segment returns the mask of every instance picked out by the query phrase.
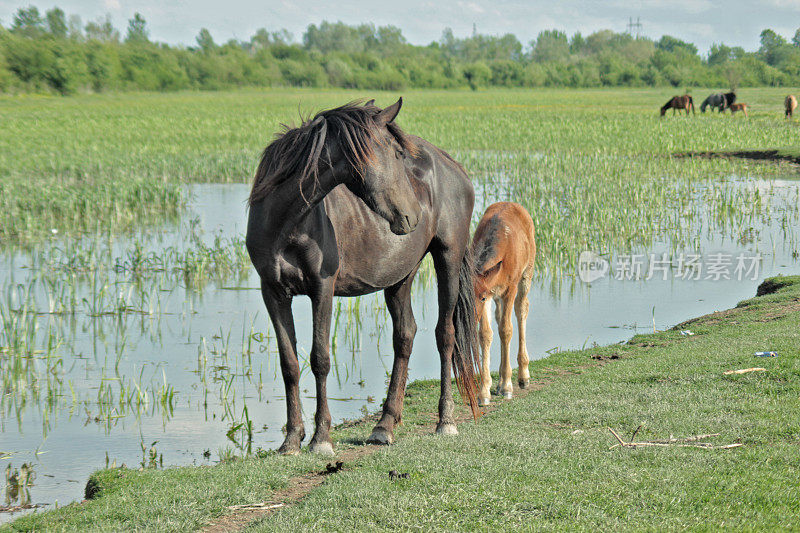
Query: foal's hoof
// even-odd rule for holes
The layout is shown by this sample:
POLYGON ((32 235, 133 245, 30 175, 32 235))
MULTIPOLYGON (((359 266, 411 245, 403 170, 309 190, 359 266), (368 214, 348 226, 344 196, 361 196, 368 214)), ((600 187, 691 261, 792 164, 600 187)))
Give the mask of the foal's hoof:
POLYGON ((333 446, 331 442, 325 441, 318 442, 316 441, 312 441, 309 446, 309 450, 313 453, 330 456, 334 455, 333 446))
POLYGON ((455 424, 451 423, 438 423, 436 430, 437 435, 458 435, 458 431, 455 424))
POLYGON ((519 380, 518 383, 520 389, 525 389, 528 387, 530 380, 528 379, 524 379, 526 380, 519 380))
POLYGON ((390 445, 394 443, 394 438, 392 432, 384 428, 380 427, 374 428, 372 433, 367 440, 367 444, 390 445))
POLYGON ((487 406, 490 405, 490 399, 487 397, 482 397, 484 398, 479 398, 479 405, 483 406, 487 406))

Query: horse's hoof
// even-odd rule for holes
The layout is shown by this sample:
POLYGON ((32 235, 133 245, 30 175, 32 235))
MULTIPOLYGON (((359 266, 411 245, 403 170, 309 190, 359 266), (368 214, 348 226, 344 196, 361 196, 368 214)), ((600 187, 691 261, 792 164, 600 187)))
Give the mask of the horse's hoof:
POLYGON ((511 400, 513 397, 513 393, 510 391, 506 391, 508 392, 503 392, 503 398, 506 400, 511 400))
POLYGON ((394 440, 392 432, 384 428, 380 427, 374 428, 372 433, 367 440, 367 444, 388 445, 393 444, 394 440))
POLYGON ((530 380, 528 379, 524 379, 526 380, 519 380, 518 383, 520 389, 525 389, 528 387, 530 380))
POLYGON ((331 442, 325 441, 318 442, 316 441, 312 441, 309 446, 309 450, 313 453, 332 456, 334 453, 333 446, 331 442))
POLYGON ((304 430, 297 432, 290 432, 286 437, 284 441, 278 450, 278 453, 282 455, 298 455, 301 450, 301 443, 305 436, 304 430))
POLYGON ((458 431, 455 424, 451 423, 438 423, 436 430, 437 435, 458 435, 458 431))
POLYGON ((490 405, 490 399, 487 397, 481 397, 483 398, 479 398, 479 405, 483 406, 487 406, 490 405))
POLYGON ((281 455, 291 456, 300 454, 300 447, 298 446, 288 445, 285 443, 278 449, 278 453, 281 455))

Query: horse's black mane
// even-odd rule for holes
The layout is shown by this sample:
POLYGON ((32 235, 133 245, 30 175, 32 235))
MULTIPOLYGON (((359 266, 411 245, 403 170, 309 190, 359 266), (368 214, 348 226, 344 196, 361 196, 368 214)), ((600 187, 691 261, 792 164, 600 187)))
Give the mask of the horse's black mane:
MULTIPOLYGON (((276 139, 265 148, 258 167, 249 200, 250 204, 261 201, 276 187, 290 180, 297 180, 298 185, 302 185, 309 177, 317 179, 320 161, 324 154, 330 164, 330 143, 336 143, 350 166, 359 173, 371 164, 374 158, 373 143, 384 143, 374 118, 381 110, 370 102, 363 106, 359 100, 336 108, 319 112, 311 119, 305 119, 299 127, 283 125, 283 131, 277 134, 276 139)), ((390 122, 386 127, 403 149, 412 154, 416 154, 416 146, 394 122, 390 122)))

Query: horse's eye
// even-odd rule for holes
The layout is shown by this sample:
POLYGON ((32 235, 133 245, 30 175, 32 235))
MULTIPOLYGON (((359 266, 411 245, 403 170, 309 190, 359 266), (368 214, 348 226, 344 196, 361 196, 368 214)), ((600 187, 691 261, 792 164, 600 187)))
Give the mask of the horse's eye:
POLYGON ((402 148, 398 148, 396 151, 396 158, 400 159, 401 158, 405 158, 405 153, 403 149, 402 148))

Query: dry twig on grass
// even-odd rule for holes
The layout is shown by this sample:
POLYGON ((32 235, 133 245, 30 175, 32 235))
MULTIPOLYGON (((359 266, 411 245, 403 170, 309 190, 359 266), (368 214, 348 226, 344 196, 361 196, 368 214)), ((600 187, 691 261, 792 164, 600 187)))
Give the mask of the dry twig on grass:
POLYGON ((743 374, 753 372, 759 372, 766 371, 766 369, 764 368, 759 367, 756 367, 752 368, 743 369, 735 370, 730 370, 723 372, 723 375, 739 374, 743 374))
POLYGON ((235 505, 227 507, 230 510, 238 511, 247 510, 270 510, 274 509, 279 508, 285 505, 284 503, 266 502, 260 502, 262 503, 247 504, 235 505))
MULTIPOLYGON (((612 445, 609 449, 613 449, 617 447, 636 447, 640 446, 663 447, 667 447, 671 446, 678 447, 686 447, 708 449, 729 449, 743 446, 743 443, 734 443, 726 445, 717 446, 710 443, 696 442, 706 438, 719 436, 719 433, 698 435, 681 439, 672 438, 668 440, 656 441, 630 442, 625 442, 616 431, 609 427, 609 430, 617 440, 617 444, 612 445)), ((634 436, 638 431, 634 432, 634 436)))

